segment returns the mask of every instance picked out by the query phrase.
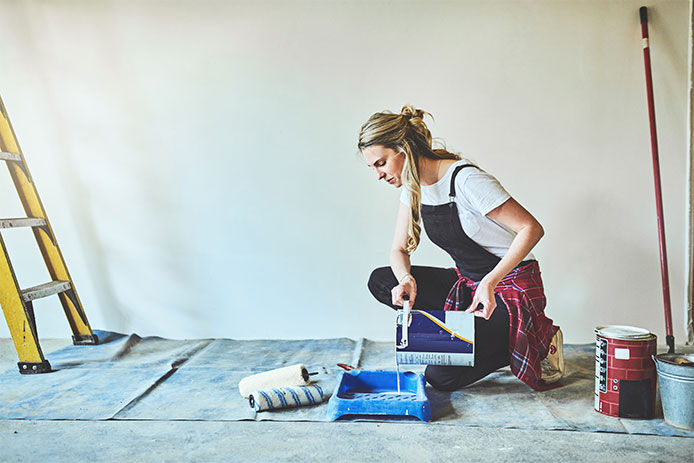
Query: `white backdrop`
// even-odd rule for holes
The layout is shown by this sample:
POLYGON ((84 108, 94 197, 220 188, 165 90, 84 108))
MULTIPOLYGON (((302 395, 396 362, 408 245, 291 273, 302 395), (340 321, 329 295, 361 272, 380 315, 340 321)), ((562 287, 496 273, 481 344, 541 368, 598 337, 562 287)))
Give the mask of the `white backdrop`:
MULTIPOLYGON (((598 324, 632 324, 651 329, 664 341, 660 272, 638 8, 642 1, 544 1, 366 2, 310 1, 247 2, 83 1, 0 1, 0 90, 93 328, 181 338, 208 337, 255 338, 392 337, 393 313, 373 300, 365 286, 370 270, 387 262, 399 192, 377 181, 355 151, 359 127, 373 112, 410 103, 433 113, 432 134, 498 177, 508 190, 540 220, 547 233, 534 252, 541 262, 551 317, 563 328, 566 342, 590 342, 598 324)), ((684 341, 684 259, 688 2, 648 1, 676 339, 684 341)), ((48 281, 29 231, 3 231, 22 287, 48 281)), ((70 335, 56 297, 37 303, 39 334, 50 338, 70 335)), ((1 173, 0 217, 21 216, 22 211, 6 173, 1 173)), ((451 266, 448 257, 426 240, 413 257, 414 264, 451 266)), ((2 323, 0 336, 10 335, 2 323)))

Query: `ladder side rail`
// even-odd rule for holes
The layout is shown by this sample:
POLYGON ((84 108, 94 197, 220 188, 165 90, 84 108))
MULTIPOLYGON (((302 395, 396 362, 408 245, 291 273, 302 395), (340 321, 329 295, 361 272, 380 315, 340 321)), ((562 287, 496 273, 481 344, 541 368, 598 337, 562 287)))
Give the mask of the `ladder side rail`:
POLYGON ((36 328, 27 311, 25 304, 21 297, 21 292, 12 267, 2 236, 0 234, 0 246, 2 250, 0 257, 0 303, 20 361, 20 373, 22 369, 22 364, 41 365, 46 365, 50 368, 42 352, 38 339, 36 328))
MULTIPOLYGON (((44 219, 46 223, 45 228, 33 228, 32 230, 52 280, 59 280, 73 282, 71 278, 44 208, 39 196, 16 137, 3 102, 0 97, 0 151, 15 153, 20 155, 23 168, 14 162, 7 162, 7 166, 27 216, 44 219)), ((94 343, 96 339, 89 324, 73 283, 71 298, 62 293, 58 295, 72 331, 75 342, 86 343, 94 343)))

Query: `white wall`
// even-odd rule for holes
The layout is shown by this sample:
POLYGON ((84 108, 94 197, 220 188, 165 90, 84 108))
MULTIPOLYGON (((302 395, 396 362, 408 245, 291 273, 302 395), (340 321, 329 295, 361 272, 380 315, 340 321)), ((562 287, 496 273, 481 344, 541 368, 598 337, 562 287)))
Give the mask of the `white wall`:
MULTIPOLYGON (((653 330, 664 341, 658 246, 638 8, 642 1, 277 2, 0 1, 0 90, 93 327, 169 337, 293 338, 359 336, 392 339, 392 313, 372 299, 365 286, 371 268, 386 265, 399 192, 379 183, 356 154, 357 130, 371 113, 412 103, 435 114, 431 129, 451 149, 477 160, 541 221, 547 233, 534 252, 541 261, 551 317, 562 326, 567 342, 591 342, 596 324, 633 324, 653 330)), ((686 157, 687 1, 649 1, 652 54, 676 339, 684 342, 684 252, 686 157)), ((22 287, 47 281, 28 231, 4 231, 22 287)), ((54 338, 70 335, 56 298, 37 303, 40 335, 54 338)), ((0 217, 23 214, 6 174, 0 172, 0 217)), ((426 240, 413 257, 414 264, 449 266, 451 261, 426 240)))

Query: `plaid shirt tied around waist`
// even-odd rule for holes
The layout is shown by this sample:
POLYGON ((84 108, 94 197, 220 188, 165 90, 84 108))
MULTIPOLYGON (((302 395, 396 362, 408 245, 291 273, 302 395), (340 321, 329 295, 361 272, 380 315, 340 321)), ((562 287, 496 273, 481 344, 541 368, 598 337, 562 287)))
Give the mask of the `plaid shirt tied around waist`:
MULTIPOLYGON (((522 381, 538 392, 561 386, 560 383, 547 384, 542 379, 541 360, 547 356, 551 341, 558 328, 544 313, 546 300, 538 262, 534 261, 521 267, 516 268, 503 278, 495 288, 494 293, 499 295, 506 304, 510 319, 509 346, 511 371, 522 381)), ((474 293, 479 283, 463 275, 455 268, 459 278, 451 289, 446 299, 444 310, 466 310, 467 307, 459 307, 463 300, 462 285, 468 286, 474 293)))

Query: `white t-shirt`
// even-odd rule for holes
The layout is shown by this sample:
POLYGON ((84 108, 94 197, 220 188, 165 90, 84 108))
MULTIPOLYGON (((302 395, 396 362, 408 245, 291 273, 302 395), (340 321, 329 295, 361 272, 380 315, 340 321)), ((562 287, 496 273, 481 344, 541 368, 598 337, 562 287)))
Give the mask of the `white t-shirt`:
MULTIPOLYGON (((462 227, 465 233, 479 245, 493 254, 501 258, 506 254, 516 234, 513 230, 487 217, 486 214, 502 204, 511 197, 495 177, 475 167, 465 167, 458 173, 455 180, 456 202, 462 227)), ((421 185, 421 203, 428 205, 441 205, 449 202, 450 183, 453 172, 457 166, 471 163, 467 160, 460 160, 451 165, 443 177, 433 185, 421 185)), ((400 201, 409 207, 409 190, 405 184, 401 191, 400 201)), ((536 259, 531 253, 524 260, 536 259)))

